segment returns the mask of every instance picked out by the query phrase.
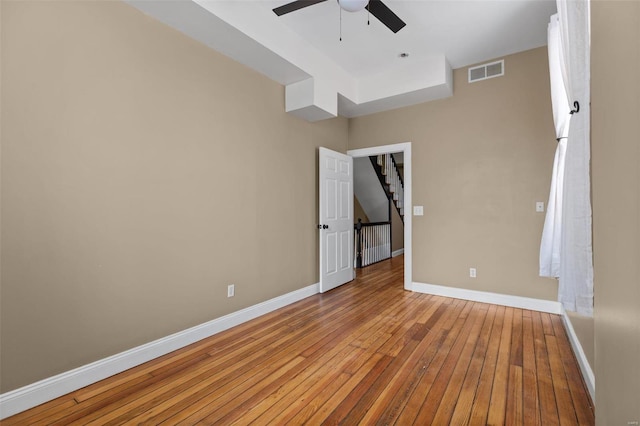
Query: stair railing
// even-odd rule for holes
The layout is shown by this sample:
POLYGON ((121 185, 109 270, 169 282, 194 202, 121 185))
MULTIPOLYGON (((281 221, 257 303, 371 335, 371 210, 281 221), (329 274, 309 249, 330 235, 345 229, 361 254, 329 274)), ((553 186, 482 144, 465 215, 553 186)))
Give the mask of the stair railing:
POLYGON ((362 223, 359 217, 358 223, 354 225, 356 267, 361 268, 387 259, 391 257, 391 222, 362 223))
POLYGON ((383 154, 370 157, 371 162, 382 186, 387 196, 398 212, 402 220, 404 220, 404 187, 403 180, 399 172, 392 154, 383 154))

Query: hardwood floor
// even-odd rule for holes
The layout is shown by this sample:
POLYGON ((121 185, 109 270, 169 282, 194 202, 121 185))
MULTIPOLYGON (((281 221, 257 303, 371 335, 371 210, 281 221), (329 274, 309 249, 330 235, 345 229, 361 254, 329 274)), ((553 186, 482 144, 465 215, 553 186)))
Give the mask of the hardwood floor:
POLYGON ((319 294, 10 418, 1 424, 103 425, 120 424, 238 424, 294 424, 505 425, 594 424, 594 411, 559 316, 549 314, 408 292, 402 290, 402 256, 366 268, 354 282, 323 295, 319 294))

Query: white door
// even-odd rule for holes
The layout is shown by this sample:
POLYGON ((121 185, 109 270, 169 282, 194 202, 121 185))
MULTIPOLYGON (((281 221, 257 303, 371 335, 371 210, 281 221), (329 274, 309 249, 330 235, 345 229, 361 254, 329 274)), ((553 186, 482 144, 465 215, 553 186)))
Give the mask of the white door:
POLYGON ((353 161, 352 157, 320 147, 319 152, 319 199, 320 265, 320 292, 325 292, 352 280, 354 276, 354 259, 353 186, 353 161))

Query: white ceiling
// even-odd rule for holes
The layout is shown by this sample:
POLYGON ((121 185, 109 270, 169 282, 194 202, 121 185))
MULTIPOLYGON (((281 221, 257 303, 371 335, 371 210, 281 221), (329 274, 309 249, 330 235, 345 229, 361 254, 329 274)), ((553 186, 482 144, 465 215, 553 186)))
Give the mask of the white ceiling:
POLYGON ((545 45, 549 17, 556 11, 555 0, 383 0, 407 25, 395 35, 372 15, 367 26, 367 10, 352 13, 342 11, 342 41, 340 41, 340 8, 335 0, 330 0, 277 17, 272 8, 286 4, 290 0, 127 0, 135 7, 286 86, 287 111, 311 121, 342 115, 348 117, 362 115, 453 95, 451 68, 459 68, 545 45), (408 58, 399 57, 402 52, 410 53, 408 58))
MULTIPOLYGON (((348 72, 354 75, 368 75, 395 68, 406 66, 405 62, 444 53, 453 68, 459 68, 500 56, 546 45, 547 24, 551 14, 555 13, 555 1, 510 1, 412 0, 384 0, 385 4, 408 24, 395 35, 374 17, 369 19, 371 25, 367 25, 367 11, 342 13, 342 26, 343 40, 339 41, 340 9, 336 1, 329 0, 279 17, 270 17, 276 22, 286 25, 302 38, 319 50, 323 52, 348 72), (411 53, 409 59, 403 59, 398 56, 403 52, 411 53)), ((289 2, 285 1, 263 1, 251 6, 269 10, 289 2)))

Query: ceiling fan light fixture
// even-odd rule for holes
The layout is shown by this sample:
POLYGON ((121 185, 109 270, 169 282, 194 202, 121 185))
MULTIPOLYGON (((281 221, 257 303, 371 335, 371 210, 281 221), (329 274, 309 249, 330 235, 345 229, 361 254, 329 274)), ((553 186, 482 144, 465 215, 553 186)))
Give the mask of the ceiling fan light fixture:
MULTIPOLYGON (((401 19, 383 3, 383 0, 337 0, 340 8, 340 16, 342 16, 342 10, 353 12, 361 11, 366 8, 369 13, 395 34, 407 24, 401 19)), ((295 0, 273 9, 273 11, 277 16, 281 16, 315 4, 322 3, 329 0, 295 0)))
POLYGON ((355 12, 363 10, 369 2, 369 0, 338 0, 340 7, 344 10, 350 12, 355 12))

